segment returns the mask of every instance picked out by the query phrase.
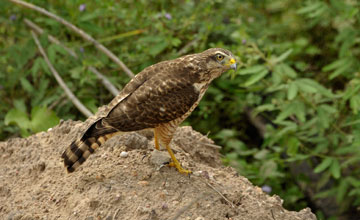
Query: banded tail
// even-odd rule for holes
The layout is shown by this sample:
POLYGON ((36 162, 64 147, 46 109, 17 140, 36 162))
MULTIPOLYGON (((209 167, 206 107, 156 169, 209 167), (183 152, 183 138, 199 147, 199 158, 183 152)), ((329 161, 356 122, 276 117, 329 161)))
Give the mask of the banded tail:
POLYGON ((69 147, 63 152, 62 157, 64 160, 64 164, 68 172, 70 173, 75 171, 75 169, 85 162, 88 157, 99 147, 103 144, 109 139, 115 135, 119 133, 119 131, 112 127, 104 126, 101 119, 92 125, 84 134, 79 140, 73 141, 69 147))

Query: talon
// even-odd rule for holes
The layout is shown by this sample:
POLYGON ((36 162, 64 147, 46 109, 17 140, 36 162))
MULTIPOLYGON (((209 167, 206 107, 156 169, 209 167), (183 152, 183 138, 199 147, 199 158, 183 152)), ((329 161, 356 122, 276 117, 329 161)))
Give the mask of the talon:
POLYGON ((182 168, 180 164, 176 158, 172 150, 169 145, 171 138, 164 143, 161 133, 161 132, 158 131, 159 128, 155 128, 154 131, 154 137, 155 147, 158 151, 160 147, 159 142, 159 138, 166 147, 167 150, 171 158, 172 162, 168 163, 168 166, 176 167, 177 171, 184 174, 188 174, 188 175, 192 173, 192 171, 182 168))
POLYGON ((167 165, 173 167, 177 167, 176 168, 178 171, 179 172, 183 174, 186 174, 190 176, 190 175, 192 172, 191 170, 187 170, 182 167, 181 167, 180 163, 176 160, 176 162, 171 162, 167 165))

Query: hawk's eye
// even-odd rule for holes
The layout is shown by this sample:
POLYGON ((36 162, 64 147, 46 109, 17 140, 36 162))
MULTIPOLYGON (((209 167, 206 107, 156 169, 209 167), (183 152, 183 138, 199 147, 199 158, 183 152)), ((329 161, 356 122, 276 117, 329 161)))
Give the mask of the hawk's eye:
POLYGON ((217 61, 222 61, 224 59, 224 55, 220 54, 216 54, 216 57, 217 61))

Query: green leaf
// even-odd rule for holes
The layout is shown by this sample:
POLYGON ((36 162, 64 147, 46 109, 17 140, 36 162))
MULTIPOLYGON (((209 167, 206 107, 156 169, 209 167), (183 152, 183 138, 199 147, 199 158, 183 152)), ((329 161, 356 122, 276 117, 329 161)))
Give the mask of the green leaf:
POLYGON ((34 93, 34 88, 26 78, 20 78, 20 81, 23 89, 27 92, 31 94, 32 93, 34 93))
POLYGON ((322 6, 321 3, 317 2, 312 2, 314 3, 309 4, 306 6, 302 8, 297 11, 298 14, 306 14, 318 9, 318 8, 322 6))
POLYGON ((277 117, 274 122, 277 123, 279 123, 290 116, 291 115, 296 115, 296 116, 300 121, 304 122, 305 120, 305 107, 304 103, 297 101, 293 102, 291 102, 286 104, 281 110, 281 111, 277 117))
POLYGON ((83 70, 83 66, 78 66, 73 68, 69 71, 71 75, 71 78, 76 79, 80 79, 84 69, 83 70))
POLYGON ((314 170, 315 173, 319 173, 323 171, 329 167, 333 161, 334 160, 330 157, 328 157, 324 159, 314 170))
POLYGON ((26 113, 17 109, 12 109, 6 114, 4 122, 5 124, 6 125, 15 124, 19 126, 19 127, 28 128, 29 126, 29 122, 30 122, 28 117, 26 113))
POLYGON ((330 121, 329 115, 320 105, 316 110, 317 112, 319 126, 320 124, 322 128, 328 128, 330 125, 331 119, 330 121))
POLYGON ((274 177, 280 177, 284 175, 280 173, 276 170, 278 170, 278 166, 276 162, 272 160, 266 160, 262 165, 259 170, 259 176, 260 176, 265 179, 267 178, 274 177))
POLYGON ((150 47, 149 52, 152 56, 155 56, 159 54, 164 50, 167 48, 168 44, 166 41, 162 41, 162 42, 157 43, 154 45, 150 47))
POLYGON ((39 71, 39 70, 42 66, 41 61, 42 63, 43 58, 42 57, 38 57, 34 62, 31 68, 31 70, 33 78, 35 78, 37 75, 39 71))
POLYGON ((345 196, 349 186, 349 183, 346 181, 340 181, 340 184, 337 191, 336 200, 339 203, 341 203, 343 200, 345 196))
POLYGON ((215 137, 219 139, 227 139, 235 136, 235 131, 230 129, 222 129, 221 131, 217 133, 215 137))
POLYGON ((295 156, 297 154, 299 146, 300 146, 300 141, 295 137, 293 136, 287 139, 287 154, 290 156, 295 156))
POLYGON ((339 162, 337 159, 334 159, 331 165, 330 170, 331 173, 334 178, 336 179, 340 178, 341 174, 341 170, 339 162))
POLYGON ((281 72, 291 78, 296 78, 297 76, 297 74, 295 70, 290 66, 286 64, 281 64, 280 66, 281 72))
POLYGON ((41 66, 45 73, 49 74, 47 75, 52 75, 52 74, 47 64, 44 59, 40 59, 39 62, 41 65, 41 66))
POLYGON ((346 181, 348 182, 353 186, 360 189, 360 180, 354 177, 350 176, 348 176, 347 178, 346 176, 346 181))
POLYGON ((273 104, 265 104, 263 105, 257 106, 254 112, 255 114, 255 115, 261 112, 266 111, 271 111, 275 110, 275 105, 273 104))
POLYGON ((306 121, 305 114, 306 116, 306 110, 305 105, 304 103, 299 101, 300 102, 294 102, 294 105, 293 103, 295 110, 295 112, 294 113, 300 122, 302 122, 302 123, 306 121))
POLYGON ((357 114, 360 108, 360 95, 356 95, 350 98, 350 107, 355 115, 356 114, 357 114))
POLYGON ((65 48, 57 44, 52 44, 51 47, 53 47, 55 51, 65 56, 67 56, 70 54, 64 49, 65 48))
POLYGON ((294 99, 297 95, 298 91, 298 87, 297 87, 296 83, 292 82, 293 83, 290 83, 287 95, 288 100, 290 100, 294 99))
POLYGON ((47 129, 52 127, 58 124, 59 120, 60 120, 53 111, 49 110, 48 109, 44 107, 39 107, 37 106, 33 108, 31 112, 31 128, 33 132, 46 131, 47 129))
POLYGON ((306 93, 316 93, 316 92, 326 97, 331 98, 335 98, 335 95, 328 89, 327 89, 323 86, 314 80, 312 79, 307 78, 303 78, 295 81, 297 85, 300 89, 301 90, 306 93))
POLYGON ((273 60, 273 62, 274 64, 282 62, 284 60, 292 53, 293 49, 291 49, 293 48, 289 49, 278 57, 273 60))
POLYGON ((171 40, 172 46, 177 47, 181 44, 182 41, 178 38, 172 38, 171 40))
POLYGON ((56 54, 56 50, 54 46, 54 44, 50 45, 47 49, 47 54, 49 59, 51 63, 55 63, 56 54))
POLYGON ((352 64, 352 60, 349 58, 344 58, 335 61, 323 67, 322 69, 324 72, 328 72, 333 70, 334 71, 331 75, 330 73, 329 79, 331 80, 344 73, 350 68, 352 64))
POLYGON ((306 93, 316 93, 318 91, 315 86, 311 83, 309 83, 309 81, 302 79, 298 79, 300 80, 296 80, 295 82, 300 90, 306 93))
POLYGON ((25 103, 24 99, 20 99, 22 98, 18 99, 17 99, 13 101, 13 106, 14 104, 15 109, 19 110, 25 113, 27 112, 26 104, 25 103))
POLYGON ((266 158, 269 153, 269 150, 264 149, 262 150, 261 150, 254 155, 254 159, 255 158, 259 160, 262 160, 266 158))
POLYGON ((327 65, 322 68, 322 71, 326 72, 330 72, 329 71, 337 69, 342 66, 346 65, 349 61, 349 59, 347 58, 343 58, 345 59, 340 59, 333 62, 327 65))
POLYGON ((92 20, 102 15, 102 12, 98 10, 94 10, 96 11, 92 11, 91 13, 89 12, 90 13, 86 13, 80 17, 79 21, 84 22, 92 20))
MULTIPOLYGON (((288 77, 292 79, 296 78, 297 74, 295 70, 291 67, 288 65, 284 63, 283 63, 276 65, 274 68, 274 74, 278 75, 277 78, 281 77, 284 78, 283 76, 284 76, 288 77)), ((278 78, 277 81, 279 80, 278 78)))
POLYGON ((24 112, 20 110, 16 109, 12 109, 5 115, 5 119, 4 121, 5 125, 11 125, 11 124, 15 125, 20 128, 21 132, 21 135, 24 137, 29 136, 29 134, 28 130, 30 127, 30 122, 27 114, 24 112))
POLYGON ((269 72, 269 70, 267 69, 265 69, 262 71, 252 75, 244 84, 245 87, 248 87, 252 85, 265 77, 269 72))
POLYGON ((330 73, 329 79, 331 80, 335 78, 340 75, 344 74, 344 73, 348 72, 351 67, 352 64, 350 63, 345 64, 347 65, 342 66, 336 70, 331 74, 330 73))
POLYGON ((255 65, 239 71, 238 74, 240 75, 244 75, 253 74, 264 71, 265 69, 266 71, 266 67, 263 65, 255 65))

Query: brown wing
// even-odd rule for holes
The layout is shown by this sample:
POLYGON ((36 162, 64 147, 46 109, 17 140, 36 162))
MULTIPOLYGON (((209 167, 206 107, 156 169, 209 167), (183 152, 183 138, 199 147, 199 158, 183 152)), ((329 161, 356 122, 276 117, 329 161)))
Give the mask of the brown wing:
POLYGON ((133 131, 148 128, 153 128, 160 124, 171 121, 185 114, 197 100, 199 94, 193 86, 194 79, 189 76, 195 75, 190 73, 191 69, 187 69, 181 68, 182 65, 178 62, 166 61, 147 68, 137 75, 132 81, 128 83, 119 95, 116 102, 112 101, 109 106, 113 105, 107 116, 94 123, 88 131, 86 136, 98 136, 117 131, 133 131))
POLYGON ((180 79, 174 76, 172 77, 165 74, 161 74, 157 77, 153 77, 145 82, 130 95, 122 101, 109 113, 108 117, 104 118, 103 122, 121 131, 130 131, 139 130, 147 128, 153 128, 160 124, 169 122, 184 115, 198 99, 198 93, 190 82, 185 79, 180 79))

